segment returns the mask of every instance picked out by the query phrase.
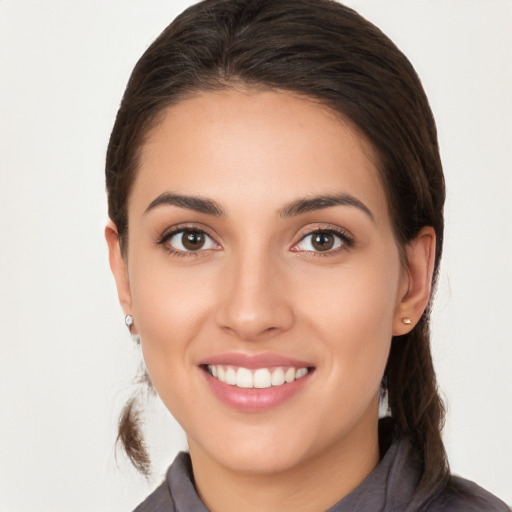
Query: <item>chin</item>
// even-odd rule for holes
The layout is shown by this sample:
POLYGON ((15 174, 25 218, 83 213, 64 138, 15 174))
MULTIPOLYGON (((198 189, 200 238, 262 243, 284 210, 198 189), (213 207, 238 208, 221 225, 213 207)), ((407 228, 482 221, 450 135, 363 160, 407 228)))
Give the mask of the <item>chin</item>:
POLYGON ((308 438, 307 433, 297 429, 292 433, 290 428, 266 428, 260 425, 233 429, 226 431, 222 437, 210 438, 200 447, 194 443, 189 441, 190 451, 198 450, 217 464, 233 472, 239 473, 267 475, 280 473, 298 467, 307 460, 315 451, 315 446, 310 446, 304 441, 308 438))
POLYGON ((288 471, 293 468, 300 466, 303 461, 304 454, 296 451, 292 453, 279 448, 266 450, 259 447, 255 449, 242 447, 236 450, 220 453, 218 462, 231 471, 238 473, 266 475, 276 474, 288 471))

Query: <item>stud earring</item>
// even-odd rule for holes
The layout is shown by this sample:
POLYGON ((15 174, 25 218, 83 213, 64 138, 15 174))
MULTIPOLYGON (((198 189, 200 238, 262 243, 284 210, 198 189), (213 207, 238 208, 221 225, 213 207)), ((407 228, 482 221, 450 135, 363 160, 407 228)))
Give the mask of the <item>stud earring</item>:
POLYGON ((403 317, 405 318, 402 318, 402 322, 407 325, 411 324, 412 322, 411 318, 407 317, 403 317))
POLYGON ((125 323, 128 328, 129 328, 133 325, 134 321, 133 317, 130 315, 126 315, 125 318, 125 323))

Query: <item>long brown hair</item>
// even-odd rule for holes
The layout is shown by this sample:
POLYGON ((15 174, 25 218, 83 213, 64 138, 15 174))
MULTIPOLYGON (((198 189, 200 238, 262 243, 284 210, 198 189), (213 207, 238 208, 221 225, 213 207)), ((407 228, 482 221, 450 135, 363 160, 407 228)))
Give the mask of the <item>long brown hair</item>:
MULTIPOLYGON (((381 31, 353 10, 330 0, 206 0, 187 9, 168 26, 139 60, 129 80, 113 129, 107 153, 106 169, 109 215, 117 226, 123 251, 127 243, 127 202, 137 169, 140 150, 145 137, 167 107, 199 91, 218 90, 235 84, 264 89, 275 88, 301 94, 327 106, 358 127, 370 142, 378 157, 380 175, 386 192, 397 244, 403 249, 424 226, 433 226, 437 237, 434 284, 437 276, 442 247, 445 188, 434 119, 420 81, 409 61, 381 31)), ((395 421, 395 436, 409 439, 418 454, 422 470, 422 484, 443 484, 447 478, 448 470, 441 434, 444 410, 437 388, 430 350, 429 307, 410 334, 394 338, 383 381, 387 387, 390 411, 395 421)), ((148 461, 134 419, 135 405, 130 401, 122 416, 119 435, 133 461, 143 471, 148 470, 148 461)))

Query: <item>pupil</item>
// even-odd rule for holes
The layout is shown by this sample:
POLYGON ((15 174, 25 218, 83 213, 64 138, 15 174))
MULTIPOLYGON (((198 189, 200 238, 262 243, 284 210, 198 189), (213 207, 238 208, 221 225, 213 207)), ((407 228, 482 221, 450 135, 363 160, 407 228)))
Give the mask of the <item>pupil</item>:
POLYGON ((334 237, 332 234, 324 233, 318 233, 313 237, 312 244, 314 248, 320 251, 324 251, 328 250, 332 248, 334 244, 334 237))
POLYGON ((184 247, 189 250, 197 250, 201 248, 204 244, 205 240, 203 234, 199 232, 195 232, 191 231, 192 232, 185 232, 182 237, 182 242, 184 247))

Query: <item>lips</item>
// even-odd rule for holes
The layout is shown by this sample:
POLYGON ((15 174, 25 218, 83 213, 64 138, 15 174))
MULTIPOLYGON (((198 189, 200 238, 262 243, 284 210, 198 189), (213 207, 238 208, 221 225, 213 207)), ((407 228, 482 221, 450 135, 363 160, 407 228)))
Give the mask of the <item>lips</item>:
POLYGON ((278 406, 294 396, 306 385, 315 369, 310 363, 273 354, 250 354, 230 353, 212 357, 200 363, 200 368, 214 394, 229 406, 243 411, 252 412, 261 411, 278 406))

